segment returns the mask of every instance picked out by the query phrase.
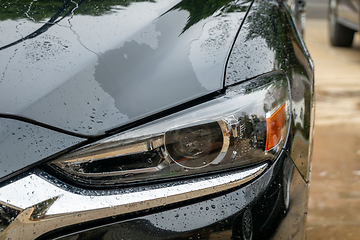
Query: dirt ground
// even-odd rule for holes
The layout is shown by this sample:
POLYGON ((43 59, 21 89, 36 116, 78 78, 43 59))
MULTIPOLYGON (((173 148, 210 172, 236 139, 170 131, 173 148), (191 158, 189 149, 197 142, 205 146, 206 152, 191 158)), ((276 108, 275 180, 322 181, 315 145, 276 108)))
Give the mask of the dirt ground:
POLYGON ((305 41, 315 64, 315 81, 316 103, 315 131, 312 176, 308 215, 307 240, 360 239, 360 39, 358 34, 355 35, 355 40, 352 48, 337 48, 331 47, 328 41, 327 24, 325 20, 318 20, 312 19, 307 21, 305 41))

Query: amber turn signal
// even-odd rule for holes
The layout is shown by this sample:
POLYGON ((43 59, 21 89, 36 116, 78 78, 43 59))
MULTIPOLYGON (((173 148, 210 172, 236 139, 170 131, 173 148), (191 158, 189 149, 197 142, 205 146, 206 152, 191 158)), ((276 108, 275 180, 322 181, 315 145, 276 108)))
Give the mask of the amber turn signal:
POLYGON ((283 135, 282 133, 284 129, 286 121, 286 116, 285 103, 284 103, 274 112, 270 117, 266 119, 267 136, 266 140, 265 151, 267 151, 271 149, 277 145, 280 142, 283 135))

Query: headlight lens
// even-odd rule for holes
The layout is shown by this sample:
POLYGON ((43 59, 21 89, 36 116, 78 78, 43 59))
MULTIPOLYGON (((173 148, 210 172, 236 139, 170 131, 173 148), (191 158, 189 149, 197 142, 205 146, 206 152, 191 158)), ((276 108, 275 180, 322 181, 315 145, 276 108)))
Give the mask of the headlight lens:
POLYGON ((284 144, 288 134, 290 119, 290 96, 288 83, 284 75, 279 73, 262 77, 227 89, 225 93, 217 98, 183 111, 83 147, 46 164, 51 169, 71 180, 80 184, 96 186, 100 186, 166 179, 197 174, 201 174, 258 163, 264 161, 272 161, 276 158, 284 144))

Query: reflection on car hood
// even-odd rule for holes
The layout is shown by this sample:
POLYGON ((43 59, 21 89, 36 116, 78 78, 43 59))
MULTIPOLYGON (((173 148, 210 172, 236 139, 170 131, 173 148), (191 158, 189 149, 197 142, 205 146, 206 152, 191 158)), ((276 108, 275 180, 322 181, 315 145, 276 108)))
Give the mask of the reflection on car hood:
POLYGON ((64 1, 64 4, 59 1, 29 1, 25 5, 14 0, 10 0, 0 4, 0 33, 0 114, 22 117, 74 133, 86 135, 99 135, 105 131, 143 117, 215 91, 222 88, 226 60, 238 29, 250 4, 250 0, 236 1, 222 1, 216 4, 212 1, 170 0, 144 1, 122 1, 123 5, 113 1, 64 1))

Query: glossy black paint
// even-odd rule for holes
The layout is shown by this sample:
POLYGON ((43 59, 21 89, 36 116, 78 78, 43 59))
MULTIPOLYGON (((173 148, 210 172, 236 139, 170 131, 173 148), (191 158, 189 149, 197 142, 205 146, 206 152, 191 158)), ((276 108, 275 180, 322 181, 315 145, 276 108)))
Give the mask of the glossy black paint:
POLYGON ((24 8, 16 1, 9 1, 1 4, 9 10, 9 17, 4 16, 1 24, 4 34, 0 34, 1 52, 0 73, 0 113, 22 117, 55 127, 59 129, 86 136, 101 135, 106 131, 189 101, 221 89, 227 55, 251 1, 196 1, 127 1, 120 3, 116 1, 80 1, 78 5, 68 1, 25 1, 24 8), (23 10, 11 14, 11 10, 19 7, 23 10), (201 13, 193 9, 204 9, 201 13), (97 12, 91 8, 101 9, 97 12))
POLYGON ((313 96, 314 90, 314 86, 313 63, 303 43, 287 8, 277 1, 255 1, 244 23, 236 40, 228 61, 225 80, 225 86, 236 84, 264 73, 279 70, 283 71, 290 81, 291 88, 292 108, 292 119, 291 134, 288 149, 289 154, 306 180, 308 180, 309 168, 309 164, 308 160, 311 159, 311 147, 313 114, 311 113, 314 102, 313 96))
MULTIPOLYGON (((184 104, 222 89, 222 81, 228 52, 249 6, 249 1, 202 2, 184 1, 113 1, 80 1, 78 5, 69 0, 63 1, 28 1, 20 2, 14 1, 1 2, 0 23, 0 84, 0 118, 14 119, 63 133, 80 139, 103 135, 105 132, 173 107, 184 104), (205 9, 200 13, 196 9, 205 9)), ((11 160, 7 157, 1 158, 7 169, 0 174, 0 179, 13 172, 35 163, 55 153, 20 157, 11 160)), ((5 156, 13 156, 10 149, 6 148, 0 153, 5 156)), ((58 144, 57 149, 59 153, 70 146, 58 144)), ((31 138, 26 144, 36 146, 36 138, 31 138)), ((8 136, 0 135, 0 142, 8 136)))
POLYGON ((0 181, 5 180, 7 176, 16 174, 16 170, 29 168, 34 164, 40 160, 59 153, 63 150, 85 141, 85 139, 64 134, 32 124, 16 120, 0 118, 0 172, 0 181))

